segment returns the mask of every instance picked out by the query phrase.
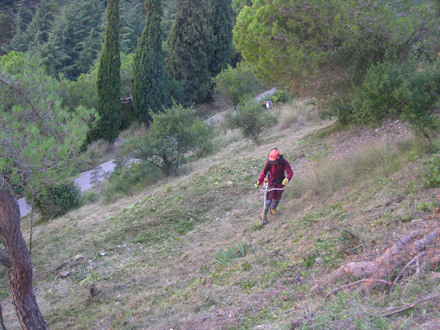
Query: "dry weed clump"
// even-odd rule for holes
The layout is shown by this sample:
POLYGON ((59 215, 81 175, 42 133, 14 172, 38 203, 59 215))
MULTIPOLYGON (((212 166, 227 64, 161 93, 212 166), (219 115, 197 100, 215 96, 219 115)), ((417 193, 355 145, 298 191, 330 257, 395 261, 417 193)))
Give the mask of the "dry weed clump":
POLYGON ((319 119, 314 107, 311 103, 310 99, 293 100, 292 103, 283 105, 278 109, 279 113, 278 117, 281 124, 281 128, 284 129, 289 127, 297 123, 302 125, 308 122, 315 121, 319 119))

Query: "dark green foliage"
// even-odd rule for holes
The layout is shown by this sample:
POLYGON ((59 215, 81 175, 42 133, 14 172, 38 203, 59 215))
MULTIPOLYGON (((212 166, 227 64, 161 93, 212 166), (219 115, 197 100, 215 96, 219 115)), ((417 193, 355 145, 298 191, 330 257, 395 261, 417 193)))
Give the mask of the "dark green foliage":
POLYGON ((40 215, 42 220, 48 220, 66 214, 67 212, 80 206, 81 198, 81 190, 73 181, 68 183, 60 183, 47 186, 41 191, 34 196, 34 207, 40 215))
POLYGON ((243 8, 245 6, 252 6, 252 0, 232 0, 232 7, 234 11, 235 16, 237 16, 243 8))
POLYGON ((231 5, 231 0, 210 0, 210 28, 212 31, 212 49, 209 58, 209 69, 211 76, 215 76, 218 74, 230 64, 232 55, 232 42, 233 34, 232 36, 233 24, 233 13, 231 5))
POLYGON ((439 127, 439 119, 433 114, 440 104, 440 61, 425 63, 421 61, 408 60, 401 63, 397 62, 388 62, 380 63, 372 67, 367 73, 362 86, 355 88, 351 96, 350 104, 353 109, 352 120, 360 124, 373 124, 388 116, 393 116, 409 122, 417 133, 429 138, 429 133, 439 127))
POLYGON ((18 50, 24 52, 31 52, 34 57, 36 52, 38 57, 42 60, 50 74, 57 77, 62 73, 69 79, 75 79, 82 73, 87 72, 96 59, 102 43, 103 19, 105 10, 104 2, 92 0, 67 3, 61 6, 49 1, 44 2, 38 6, 34 14, 28 7, 18 4, 13 24, 15 32, 13 39, 7 44, 1 47, 7 51, 18 50))
POLYGON ((169 51, 169 56, 167 60, 167 70, 174 79, 183 83, 184 93, 181 103, 188 106, 195 102, 200 103, 205 101, 209 95, 211 83, 208 65, 208 55, 210 51, 210 32, 208 28, 207 15, 207 10, 204 0, 176 0, 175 5, 175 11, 176 15, 172 30, 167 42, 169 51))
POLYGON ((227 117, 227 126, 232 129, 238 128, 242 131, 243 135, 249 138, 256 144, 260 143, 260 135, 264 132, 266 128, 272 126, 276 119, 271 115, 257 102, 250 101, 242 106, 238 106, 236 111, 229 113, 227 117))
POLYGON ((121 52, 128 54, 132 53, 136 48, 138 41, 141 37, 144 28, 145 22, 145 9, 143 4, 144 0, 137 0, 133 1, 129 0, 122 0, 121 3, 121 52))
POLYGON ((108 0, 106 32, 105 37, 104 48, 101 56, 99 65, 97 86, 98 90, 98 111, 101 117, 98 124, 100 131, 101 137, 112 144, 117 138, 121 124, 121 103, 120 99, 121 95, 120 89, 121 87, 120 66, 121 68, 119 37, 119 0, 108 0))
POLYGON ((184 161, 184 157, 188 152, 192 151, 194 155, 198 156, 202 155, 212 148, 212 139, 214 135, 214 126, 204 122, 196 116, 193 108, 185 108, 180 105, 174 104, 172 107, 156 114, 151 112, 152 122, 149 130, 144 131, 142 136, 129 139, 122 147, 121 157, 128 159, 134 158, 149 163, 153 166, 160 169, 167 177, 177 173, 184 161))
POLYGON ((136 49, 133 64, 133 96, 135 107, 135 114, 137 119, 143 122, 148 122, 152 119, 149 114, 149 108, 152 112, 157 113, 170 104, 170 99, 168 91, 168 75, 165 70, 164 56, 162 50, 162 41, 161 43, 162 34, 160 22, 162 14, 161 4, 159 0, 145 0, 147 16, 145 27, 140 41, 136 49))
POLYGON ((72 69, 71 62, 72 57, 66 53, 69 41, 68 30, 69 23, 65 12, 63 11, 53 23, 49 35, 48 41, 39 47, 38 55, 46 69, 46 72, 53 77, 59 78, 59 73, 67 74, 72 69))

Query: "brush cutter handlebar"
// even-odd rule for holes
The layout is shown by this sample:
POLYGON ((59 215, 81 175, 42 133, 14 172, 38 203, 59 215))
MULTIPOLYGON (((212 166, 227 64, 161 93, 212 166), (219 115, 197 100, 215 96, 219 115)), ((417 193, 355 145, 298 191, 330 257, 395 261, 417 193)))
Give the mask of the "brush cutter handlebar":
POLYGON ((285 187, 281 188, 270 188, 269 190, 268 180, 266 177, 261 184, 261 186, 264 188, 259 190, 259 191, 261 194, 265 194, 271 191, 281 191, 285 190, 285 187))

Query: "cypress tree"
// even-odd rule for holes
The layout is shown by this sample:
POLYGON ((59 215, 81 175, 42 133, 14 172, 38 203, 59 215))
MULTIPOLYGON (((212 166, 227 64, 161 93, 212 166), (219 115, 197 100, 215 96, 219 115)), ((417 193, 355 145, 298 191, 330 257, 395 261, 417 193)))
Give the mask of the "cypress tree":
POLYGON ((169 37, 167 41, 170 54, 167 60, 167 69, 173 78, 183 83, 184 94, 181 102, 185 105, 190 105, 194 102, 200 103, 206 100, 209 95, 211 84, 210 75, 208 69, 208 56, 210 44, 208 27, 206 13, 205 0, 175 0, 175 11, 176 17, 169 37))
POLYGON ((100 59, 98 71, 98 79, 97 83, 98 95, 98 109, 100 116, 99 127, 101 136, 104 140, 108 141, 111 148, 118 135, 119 130, 121 123, 121 103, 120 99, 121 93, 120 89, 121 85, 120 69, 121 65, 120 55, 119 34, 119 0, 109 0, 107 10, 107 21, 106 25, 104 47, 100 59))
POLYGON ((231 0, 211 0, 210 3, 211 12, 210 23, 212 30, 213 47, 211 55, 209 59, 209 70, 212 76, 216 76, 221 70, 226 69, 231 60, 232 55, 233 23, 233 13, 231 0))
POLYGON ((134 82, 133 85, 133 96, 135 108, 135 115, 140 121, 147 122, 151 120, 147 110, 150 109, 156 113, 162 110, 163 106, 169 104, 168 83, 168 76, 165 70, 165 66, 161 40, 162 35, 161 24, 162 9, 160 0, 145 0, 146 14, 147 12, 146 23, 141 38, 135 52, 133 67, 134 82))

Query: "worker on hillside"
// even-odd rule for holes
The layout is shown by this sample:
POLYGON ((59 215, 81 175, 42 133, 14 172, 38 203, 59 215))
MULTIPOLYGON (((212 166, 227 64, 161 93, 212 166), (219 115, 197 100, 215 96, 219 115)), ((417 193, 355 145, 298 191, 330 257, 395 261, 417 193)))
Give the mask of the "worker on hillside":
POLYGON ((266 164, 258 179, 254 185, 257 188, 263 183, 264 179, 269 171, 268 183, 269 187, 269 192, 267 193, 264 211, 260 217, 263 225, 268 224, 268 219, 267 215, 269 211, 274 215, 276 214, 276 209, 280 201, 283 191, 284 190, 274 190, 284 188, 291 179, 293 175, 293 172, 291 167, 287 160, 279 152, 277 148, 274 148, 270 150, 266 164))

